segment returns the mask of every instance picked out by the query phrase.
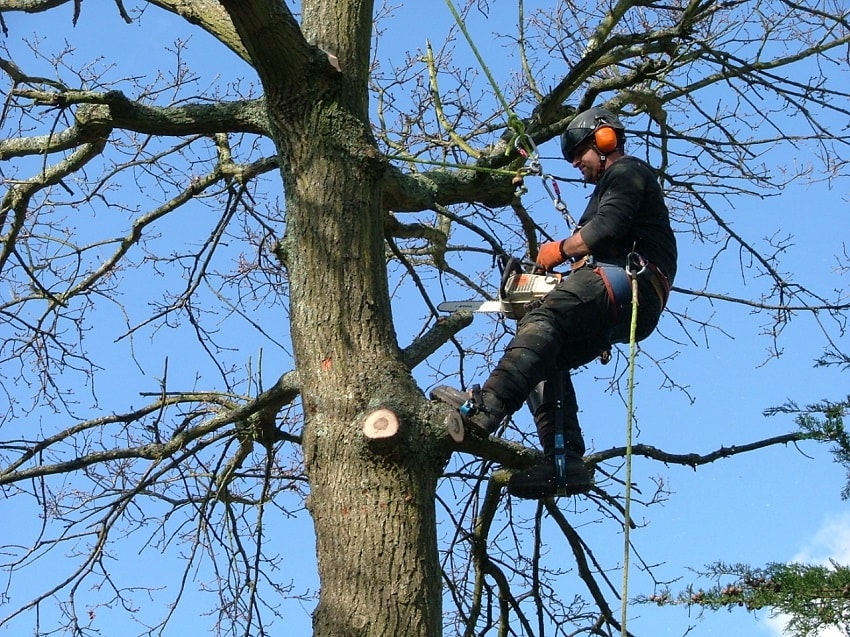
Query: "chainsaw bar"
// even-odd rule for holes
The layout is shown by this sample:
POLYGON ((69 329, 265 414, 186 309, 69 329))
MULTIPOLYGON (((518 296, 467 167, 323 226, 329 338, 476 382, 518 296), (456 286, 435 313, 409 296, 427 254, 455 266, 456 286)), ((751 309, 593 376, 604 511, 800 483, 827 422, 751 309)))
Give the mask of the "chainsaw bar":
POLYGON ((447 312, 467 311, 476 312, 502 312, 502 303, 499 301, 481 301, 471 300, 469 301, 448 301, 440 303, 437 307, 438 311, 447 312))
POLYGON ((514 272, 507 276, 500 288, 500 300, 490 301, 471 300, 467 301, 447 301, 438 305, 438 310, 446 312, 466 311, 477 312, 498 312, 509 318, 520 319, 526 312, 526 306, 531 302, 542 298, 558 285, 562 277, 558 273, 538 273, 514 272))

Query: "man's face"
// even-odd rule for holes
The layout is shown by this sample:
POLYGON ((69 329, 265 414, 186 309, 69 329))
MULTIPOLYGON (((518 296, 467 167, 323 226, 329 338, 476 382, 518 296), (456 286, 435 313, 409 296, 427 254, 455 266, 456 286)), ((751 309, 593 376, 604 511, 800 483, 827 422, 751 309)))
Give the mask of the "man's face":
POLYGON ((586 183, 595 184, 599 179, 601 172, 601 163, 599 153, 589 143, 584 143, 577 148, 572 154, 573 159, 572 165, 580 170, 586 183))

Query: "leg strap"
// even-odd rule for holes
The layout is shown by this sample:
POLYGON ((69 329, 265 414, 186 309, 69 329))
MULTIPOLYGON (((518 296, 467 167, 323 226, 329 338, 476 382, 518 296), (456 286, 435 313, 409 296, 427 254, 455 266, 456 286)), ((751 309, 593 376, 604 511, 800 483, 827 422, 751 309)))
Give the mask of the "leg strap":
POLYGON ((631 304, 631 277, 624 268, 618 265, 601 262, 596 262, 591 265, 603 280, 611 306, 611 318, 615 324, 621 322, 623 311, 631 304))

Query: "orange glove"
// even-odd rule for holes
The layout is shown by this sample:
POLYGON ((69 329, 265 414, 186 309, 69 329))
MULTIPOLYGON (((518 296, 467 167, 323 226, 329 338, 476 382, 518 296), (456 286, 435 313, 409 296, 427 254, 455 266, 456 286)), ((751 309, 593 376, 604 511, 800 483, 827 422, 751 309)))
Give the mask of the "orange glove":
POLYGON ((569 257, 563 250, 563 246, 566 240, 549 242, 540 246, 537 258, 537 263, 546 270, 550 270, 555 267, 565 262, 569 257))

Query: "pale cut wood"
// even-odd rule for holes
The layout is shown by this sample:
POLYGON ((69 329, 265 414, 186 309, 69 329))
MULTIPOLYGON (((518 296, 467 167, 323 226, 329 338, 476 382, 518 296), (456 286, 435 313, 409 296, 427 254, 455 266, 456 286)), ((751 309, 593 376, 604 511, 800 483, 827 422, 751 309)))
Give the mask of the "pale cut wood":
POLYGON ((399 427, 399 422, 395 413, 390 410, 384 408, 380 408, 370 413, 365 419, 363 425, 363 432, 366 437, 372 439, 379 439, 393 437, 398 433, 399 427))

